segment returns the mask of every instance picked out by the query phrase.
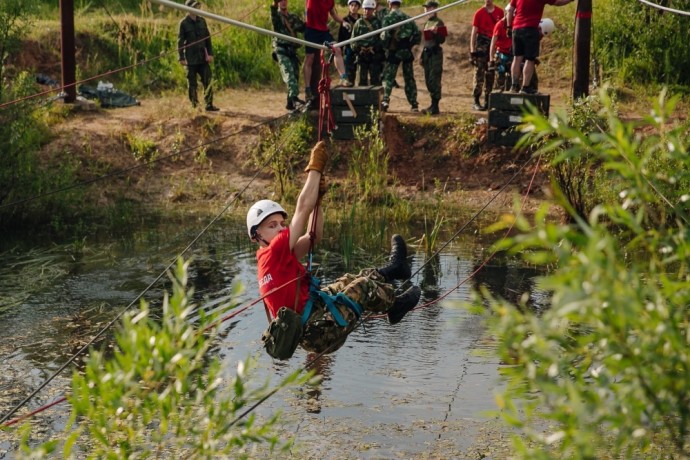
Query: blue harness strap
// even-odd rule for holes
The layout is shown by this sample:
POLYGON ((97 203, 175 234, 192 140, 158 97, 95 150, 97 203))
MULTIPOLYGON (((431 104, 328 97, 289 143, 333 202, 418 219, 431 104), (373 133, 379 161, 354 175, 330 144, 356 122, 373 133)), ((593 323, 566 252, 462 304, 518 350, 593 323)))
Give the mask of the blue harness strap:
POLYGON ((314 301, 320 299, 323 301, 326 307, 333 317, 337 325, 341 327, 345 327, 349 324, 343 317, 336 306, 337 302, 351 309, 355 314, 357 318, 361 317, 363 310, 359 304, 342 293, 331 295, 324 291, 320 290, 320 280, 312 275, 310 283, 310 296, 303 311, 302 318, 302 325, 304 325, 310 317, 314 301))

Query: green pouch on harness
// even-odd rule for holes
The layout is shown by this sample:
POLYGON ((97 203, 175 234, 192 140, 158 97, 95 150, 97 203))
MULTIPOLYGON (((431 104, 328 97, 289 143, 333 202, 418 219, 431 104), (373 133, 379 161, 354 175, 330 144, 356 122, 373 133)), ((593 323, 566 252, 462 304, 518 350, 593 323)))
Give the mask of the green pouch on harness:
POLYGON ((276 317, 269 325, 267 329, 262 335, 262 341, 267 353, 275 359, 284 360, 289 359, 294 353, 300 341, 302 334, 302 323, 301 316, 292 310, 285 307, 281 307, 278 312, 276 317))

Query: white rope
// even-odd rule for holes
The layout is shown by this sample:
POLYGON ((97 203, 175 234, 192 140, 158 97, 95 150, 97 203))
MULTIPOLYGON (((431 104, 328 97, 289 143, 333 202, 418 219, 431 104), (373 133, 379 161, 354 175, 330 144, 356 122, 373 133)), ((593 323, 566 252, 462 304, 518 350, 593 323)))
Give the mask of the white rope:
POLYGON ((152 0, 153 2, 200 16, 216 20, 220 22, 226 23, 250 30, 262 34, 271 36, 295 43, 324 50, 328 50, 329 48, 323 45, 309 42, 291 36, 285 35, 248 24, 218 15, 205 11, 179 4, 169 0, 152 0))
MULTIPOLYGON (((324 50, 329 50, 327 46, 307 41, 258 27, 205 11, 190 7, 168 0, 151 0, 153 2, 200 16, 237 26, 243 28, 262 34, 267 35, 298 44, 324 50)), ((341 42, 331 44, 335 48, 341 48, 352 43, 381 33, 388 30, 397 28, 406 23, 431 15, 448 8, 468 2, 470 0, 457 0, 457 1, 396 23, 341 42)))
POLYGON ((334 47, 342 47, 362 39, 370 37, 381 33, 385 31, 399 27, 405 23, 412 22, 424 17, 435 14, 440 11, 454 6, 468 2, 470 0, 458 0, 449 4, 407 19, 374 31, 334 44, 334 47))
POLYGON ((688 16, 690 16, 690 12, 671 8, 662 6, 651 2, 646 0, 637 0, 642 3, 652 7, 673 13, 688 16))

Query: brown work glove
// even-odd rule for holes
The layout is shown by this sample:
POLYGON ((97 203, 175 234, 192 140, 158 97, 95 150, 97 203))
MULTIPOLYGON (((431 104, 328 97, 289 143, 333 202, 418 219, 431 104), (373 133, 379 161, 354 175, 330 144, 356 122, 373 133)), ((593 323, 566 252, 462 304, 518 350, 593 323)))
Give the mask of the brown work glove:
POLYGON ((305 172, 309 172, 310 170, 314 170, 323 173, 326 163, 328 159, 328 154, 326 149, 326 145, 324 141, 319 141, 312 149, 309 163, 305 169, 305 172))

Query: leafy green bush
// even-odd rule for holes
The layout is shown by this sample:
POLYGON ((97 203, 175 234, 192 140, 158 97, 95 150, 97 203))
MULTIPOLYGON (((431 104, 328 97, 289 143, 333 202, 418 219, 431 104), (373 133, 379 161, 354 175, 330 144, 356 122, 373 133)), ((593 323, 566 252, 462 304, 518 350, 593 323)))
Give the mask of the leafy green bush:
MULTIPOLYGON (((600 27, 595 27, 593 50, 608 76, 616 78, 622 83, 653 83, 690 85, 690 49, 687 45, 689 37, 690 17, 663 11, 639 3, 622 0, 610 0, 597 3, 595 11, 600 27)), ((665 4, 680 9, 687 9, 688 1, 665 4)))
MULTIPOLYGON (((564 142, 546 154, 547 168, 552 180, 558 191, 578 216, 586 217, 597 204, 617 199, 611 194, 611 178, 607 171, 603 171, 598 167, 600 162, 598 158, 590 152, 582 150, 571 150, 572 144, 564 142)), ((605 129, 607 121, 602 115, 604 108, 603 103, 599 95, 591 95, 575 102, 568 111, 567 118, 567 125, 586 134, 598 133, 605 129)), ((609 111, 616 112, 616 105, 613 99, 610 99, 609 111)), ((541 140, 536 146, 543 145, 545 140, 541 140)), ((520 145, 526 145, 527 137, 520 145)))
MULTIPOLYGON (((220 361, 210 353, 217 326, 211 319, 203 317, 196 328, 189 319, 196 306, 191 303, 192 289, 187 286, 188 263, 179 259, 172 283, 172 294, 164 296, 161 319, 154 319, 147 303, 143 300, 139 310, 126 313, 116 334, 116 348, 108 353, 92 351, 82 372, 76 371, 73 376, 72 395, 68 398, 72 405, 72 415, 62 442, 62 457, 68 458, 72 455, 93 458, 142 458, 153 456, 160 458, 247 458, 253 443, 269 443, 286 449, 290 443, 281 443, 272 431, 277 415, 261 421, 252 416, 240 419, 240 414, 269 393, 268 383, 251 389, 248 373, 252 363, 248 360, 239 363, 236 375, 228 381, 223 376, 220 361)), ((305 383, 307 378, 296 371, 281 382, 280 387, 296 383, 305 383)), ((58 441, 52 441, 37 448, 36 452, 50 452, 58 447, 58 441)), ((22 448, 27 454, 31 450, 24 444, 22 448)))
MULTIPOLYGON (((0 180, 3 186, 0 196, 0 205, 9 205, 0 209, 0 231, 17 231, 28 226, 38 226, 50 223, 53 218, 60 215, 80 198, 80 192, 76 190, 69 190, 57 196, 47 196, 16 205, 9 204, 32 198, 72 183, 78 165, 72 161, 66 161, 58 166, 52 165, 47 167, 39 163, 37 154, 40 147, 49 137, 49 132, 44 119, 44 113, 49 109, 45 107, 36 107, 33 101, 24 101, 4 107, 0 112, 0 180)), ((11 86, 5 88, 5 98, 0 101, 19 99, 34 92, 34 88, 32 78, 26 73, 20 73, 11 86)), ((77 223, 73 212, 69 213, 73 223, 77 223)))
POLYGON ((689 125, 667 123, 677 98, 666 101, 663 94, 643 125, 621 122, 613 113, 609 101, 602 95, 607 126, 603 132, 582 132, 568 125, 565 116, 548 121, 538 115, 528 116, 537 136, 551 139, 540 152, 548 152, 567 143, 569 156, 592 155, 616 183, 617 200, 596 206, 585 220, 577 215, 567 204, 574 223, 566 225, 548 222, 543 208, 530 223, 521 215, 515 224, 523 233, 498 244, 497 248, 522 255, 528 262, 556 269, 540 280, 540 288, 552 293, 550 308, 538 315, 525 306, 493 298, 491 323, 495 334, 500 338, 499 354, 510 366, 503 368, 509 380, 508 390, 497 398, 505 420, 524 435, 515 439, 516 454, 523 458, 656 458, 663 457, 684 458, 690 454, 687 438, 690 427, 690 355, 688 351, 690 288, 690 226, 687 187, 671 194, 670 183, 685 183, 690 178, 689 125), (655 174, 650 165, 674 165, 672 176, 655 174))

